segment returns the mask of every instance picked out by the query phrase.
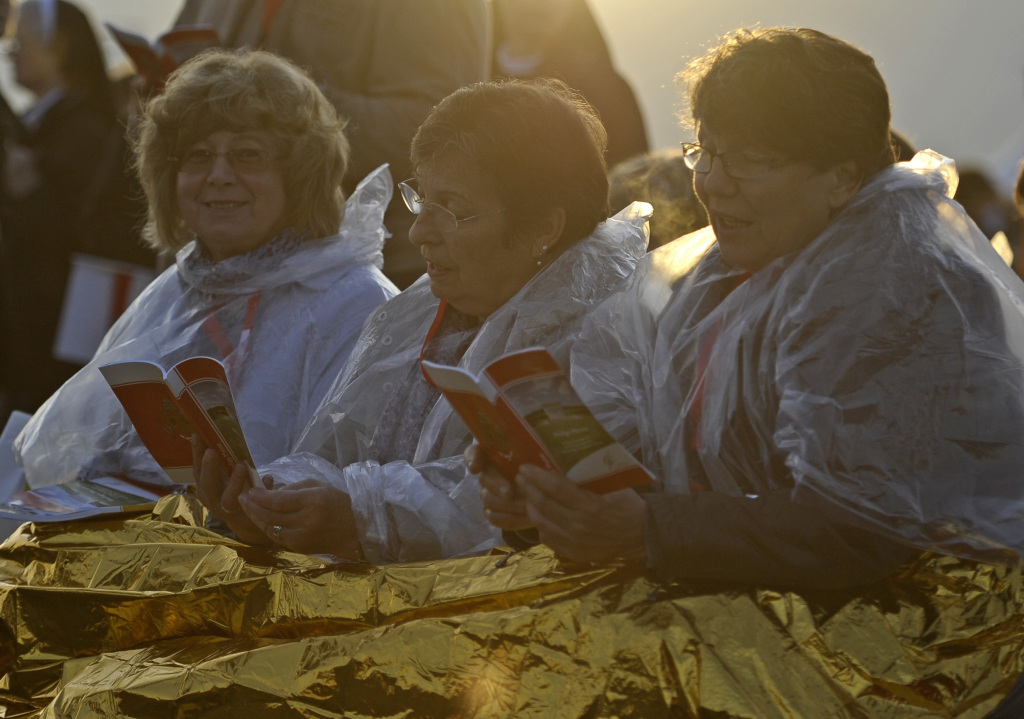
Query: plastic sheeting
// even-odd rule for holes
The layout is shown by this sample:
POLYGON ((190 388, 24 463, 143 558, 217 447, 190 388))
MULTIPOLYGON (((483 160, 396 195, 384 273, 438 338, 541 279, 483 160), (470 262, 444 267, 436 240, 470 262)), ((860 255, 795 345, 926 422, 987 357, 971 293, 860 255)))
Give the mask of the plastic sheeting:
MULTIPOLYGON (((499 534, 483 517, 476 477, 467 475, 461 455, 472 436, 445 399, 439 397, 429 409, 413 456, 393 457, 383 463, 374 460, 369 450, 385 407, 399 393, 408 408, 408 397, 424 385, 419 367, 420 352, 439 305, 425 276, 405 292, 379 308, 368 321, 350 363, 299 442, 295 454, 260 469, 284 483, 311 477, 330 483, 349 494, 366 558, 375 563, 449 557, 494 545, 499 534)), ((480 326, 457 364, 474 373, 505 353, 533 346, 545 346, 563 363, 588 311, 622 285, 646 250, 646 222, 652 210, 647 203, 634 203, 558 256, 480 326)))
POLYGON ((981 558, 1008 548, 1024 552, 1024 287, 952 199, 957 177, 952 162, 930 151, 877 174, 807 248, 774 261, 739 285, 740 273, 722 263, 711 230, 700 231, 652 253, 633 276, 630 288, 593 314, 573 355, 573 383, 613 431, 659 478, 664 492, 686 493, 695 479, 714 491, 738 496, 788 489, 795 500, 914 545, 981 558), (707 477, 693 476, 692 446, 707 477))
POLYGON ((27 525, 0 547, 0 629, 4 675, 0 683, 0 705, 41 717, 327 717, 646 717, 873 717, 983 717, 997 705, 1024 666, 1024 589, 1019 571, 925 553, 888 580, 853 593, 797 593, 695 584, 658 587, 630 568, 566 565, 542 547, 499 560, 499 554, 386 567, 355 564, 332 567, 313 557, 247 547, 204 529, 197 502, 181 496, 163 499, 153 517, 102 519, 52 525, 27 525))
POLYGON ((347 202, 341 229, 336 236, 307 240, 286 235, 244 255, 213 263, 194 241, 179 252, 175 263, 145 290, 109 332, 93 360, 62 387, 37 412, 14 446, 31 487, 69 481, 77 477, 119 473, 147 481, 169 481, 144 447, 97 367, 118 360, 151 360, 168 367, 193 355, 212 356, 225 362, 242 423, 256 462, 265 462, 288 452, 346 361, 369 312, 397 292, 380 271, 385 234, 383 216, 394 189, 386 165, 364 179, 347 202))

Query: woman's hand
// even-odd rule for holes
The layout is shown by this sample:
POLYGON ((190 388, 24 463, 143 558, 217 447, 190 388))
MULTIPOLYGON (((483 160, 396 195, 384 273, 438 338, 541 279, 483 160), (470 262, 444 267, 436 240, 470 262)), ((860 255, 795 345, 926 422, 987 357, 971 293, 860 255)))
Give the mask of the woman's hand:
POLYGON ((239 499, 250 483, 250 475, 248 467, 241 463, 236 466, 230 478, 225 481, 216 451, 208 448, 198 434, 192 436, 193 470, 198 498, 211 512, 223 520, 240 540, 250 544, 261 545, 272 544, 272 539, 256 525, 249 518, 242 510, 239 499))
POLYGON ((539 534, 540 540, 561 555, 576 561, 600 562, 618 559, 645 561, 647 557, 645 535, 647 511, 645 502, 634 490, 628 489, 600 495, 580 487, 557 471, 547 470, 531 465, 522 465, 516 478, 516 486, 523 499, 527 517, 539 534))
POLYGON ((567 558, 577 561, 604 561, 623 559, 642 561, 646 560, 646 502, 631 489, 600 495, 580 487, 557 471, 547 471, 532 465, 522 465, 514 482, 505 477, 489 462, 479 445, 474 442, 465 452, 464 457, 469 471, 479 475, 485 515, 494 526, 504 530, 536 529, 542 542, 567 558))
POLYGON ((496 469, 487 459, 486 455, 477 443, 472 443, 463 454, 469 471, 480 476, 481 495, 485 516, 491 524, 503 530, 515 531, 529 528, 533 526, 526 512, 526 508, 513 483, 496 469))
POLYGON ((265 534, 292 551, 307 553, 329 554, 350 559, 359 559, 361 547, 356 529, 349 496, 345 492, 312 479, 305 480, 274 490, 255 488, 239 496, 239 502, 248 519, 265 534))

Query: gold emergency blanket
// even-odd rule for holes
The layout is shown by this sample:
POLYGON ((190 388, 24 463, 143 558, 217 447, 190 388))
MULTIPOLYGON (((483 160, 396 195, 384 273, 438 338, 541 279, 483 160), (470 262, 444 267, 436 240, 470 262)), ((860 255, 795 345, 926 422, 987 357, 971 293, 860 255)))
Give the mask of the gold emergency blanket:
POLYGON ((26 525, 0 548, 0 625, 3 716, 84 717, 866 717, 982 717, 995 708, 1024 667, 1024 596, 1020 571, 924 554, 894 578, 851 595, 691 586, 659 587, 634 569, 571 566, 541 548, 522 553, 393 566, 329 565, 314 557, 248 548, 202 528, 201 514, 188 497, 163 499, 153 517, 101 519, 46 525, 26 525))

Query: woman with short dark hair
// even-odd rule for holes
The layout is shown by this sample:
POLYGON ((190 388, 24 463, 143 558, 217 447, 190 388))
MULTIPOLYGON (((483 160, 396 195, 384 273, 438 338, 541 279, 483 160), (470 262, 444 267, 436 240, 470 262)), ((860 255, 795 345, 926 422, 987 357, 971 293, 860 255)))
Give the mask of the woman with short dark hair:
POLYGON ((684 151, 711 226, 654 251, 638 268, 627 291, 613 297, 591 315, 573 352, 573 381, 613 431, 658 478, 658 491, 641 496, 631 490, 599 497, 577 489, 558 474, 526 467, 516 479, 520 494, 490 467, 483 473, 484 503, 493 522, 504 529, 537 528, 541 540, 574 559, 605 560, 624 555, 648 564, 664 579, 697 578, 805 588, 842 589, 885 578, 920 547, 1001 560, 1024 548, 1024 295, 1021 285, 951 197, 956 177, 951 161, 927 151, 911 162, 893 166, 886 87, 871 57, 845 42, 811 29, 772 28, 737 32, 685 72, 696 138, 684 151))
POLYGON ((400 184, 407 206, 418 216, 409 234, 427 262, 427 274, 371 316, 351 360, 291 455, 263 469, 284 485, 284 492, 257 488, 241 493, 246 480, 239 469, 232 478, 221 478, 212 450, 198 458, 200 497, 247 542, 282 545, 293 550, 385 562, 447 557, 490 546, 498 539, 479 511, 475 478, 467 478, 461 454, 471 439, 464 425, 419 368, 422 357, 476 372, 506 352, 542 345, 563 361, 585 315, 628 275, 645 248, 645 211, 634 207, 607 223, 608 187, 603 157, 605 134, 593 110, 559 82, 509 82, 464 87, 438 104, 419 129, 412 143, 414 178, 400 184))

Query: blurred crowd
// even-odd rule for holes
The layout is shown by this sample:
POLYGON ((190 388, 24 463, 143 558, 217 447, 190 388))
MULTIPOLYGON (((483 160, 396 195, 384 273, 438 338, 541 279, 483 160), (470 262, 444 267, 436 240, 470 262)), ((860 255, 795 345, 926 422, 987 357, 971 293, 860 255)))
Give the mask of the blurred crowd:
MULTIPOLYGON (((131 159, 132 128, 142 102, 159 88, 141 75, 109 79, 95 27, 71 1, 27 0, 15 8, 3 0, 0 11, 16 82, 36 99, 24 113, 16 114, 4 100, 0 106, 3 176, 0 191, 0 419, 15 409, 32 412, 91 356, 104 332, 170 257, 143 241, 145 203, 131 159)), ((431 107, 456 88, 485 79, 552 77, 565 81, 596 109, 608 134, 607 155, 613 212, 638 199, 652 203, 651 249, 707 224, 704 212, 693 193, 691 175, 679 150, 650 150, 641 110, 627 81, 616 71, 607 45, 585 0, 439 0, 414 5, 391 0, 374 3, 372 10, 357 2, 259 2, 255 0, 187 1, 174 27, 213 26, 225 47, 261 47, 293 60, 311 72, 342 117, 354 152, 344 180, 346 193, 379 163, 387 162, 398 180, 410 174, 407 149, 413 133, 431 107)), ((1022 225, 1017 205, 991 182, 982 168, 962 168, 956 198, 1019 274, 1022 225)), ((396 196, 388 209, 384 272, 400 289, 409 286, 425 269, 419 250, 407 240, 411 219, 396 196)), ((914 153, 903 139, 903 160, 914 153)))

